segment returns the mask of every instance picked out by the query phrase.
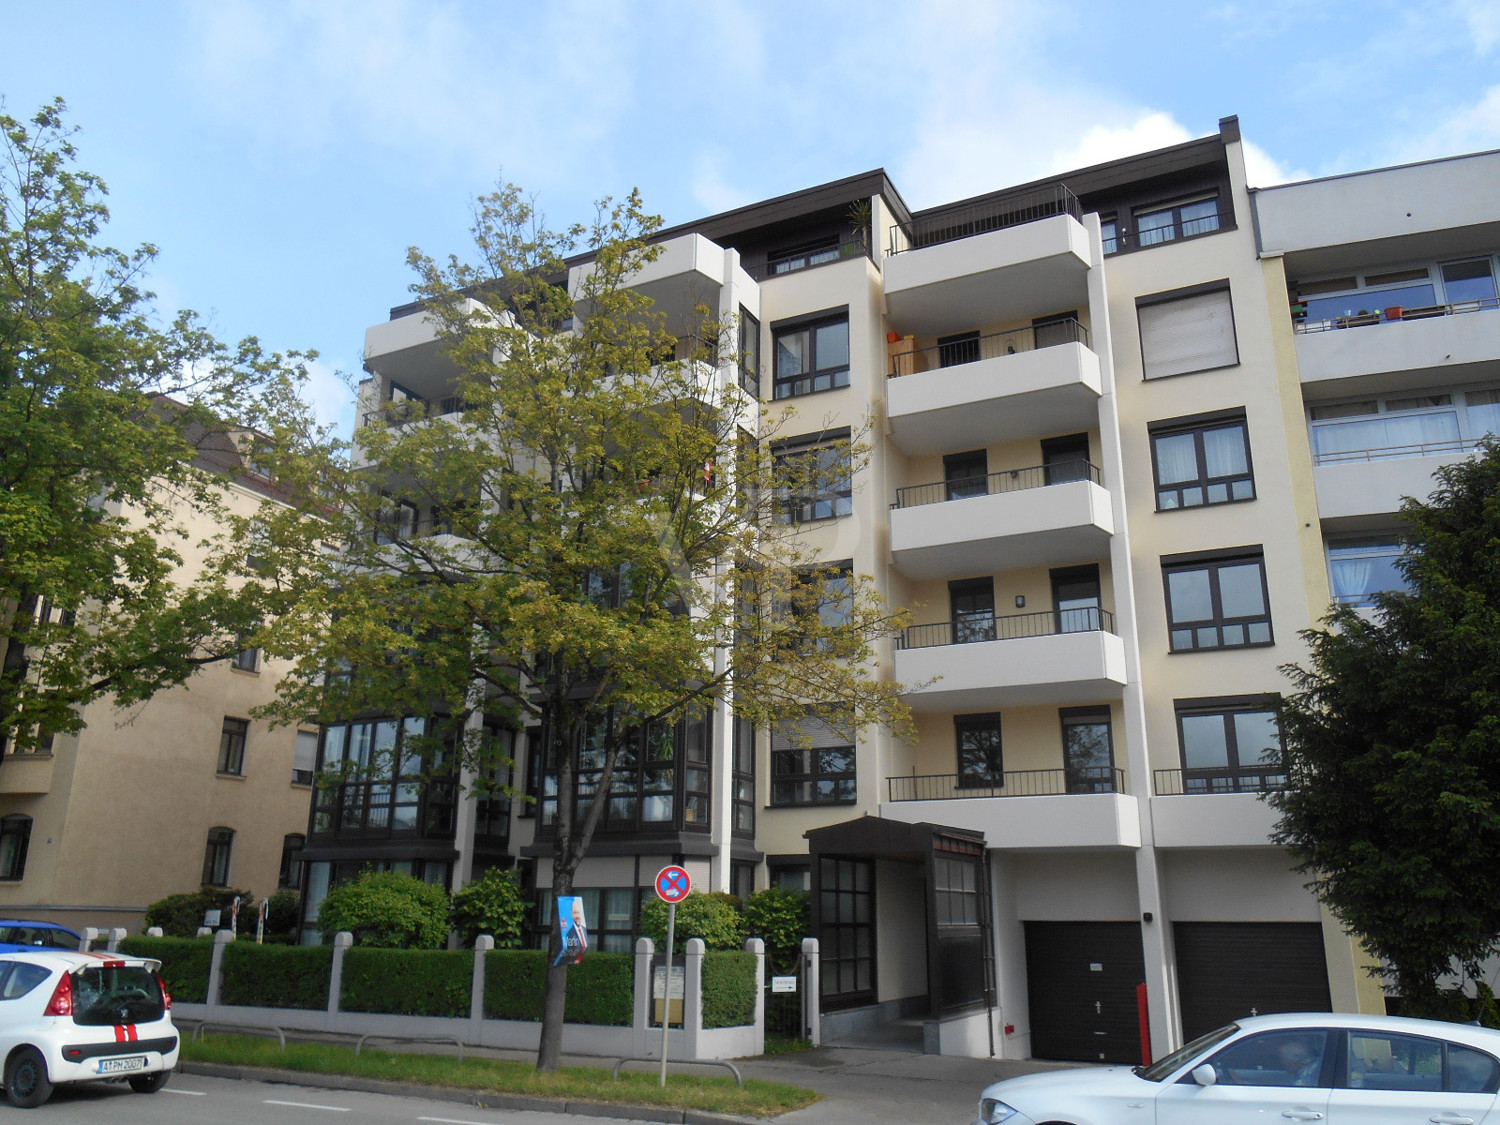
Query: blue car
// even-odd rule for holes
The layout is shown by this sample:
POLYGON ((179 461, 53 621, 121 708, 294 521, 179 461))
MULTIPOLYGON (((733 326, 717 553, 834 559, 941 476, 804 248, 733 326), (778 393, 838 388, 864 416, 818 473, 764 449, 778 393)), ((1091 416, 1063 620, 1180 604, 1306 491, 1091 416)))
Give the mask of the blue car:
POLYGON ((56 923, 35 921, 0 920, 0 953, 11 953, 33 951, 40 949, 78 951, 82 939, 80 934, 56 923))

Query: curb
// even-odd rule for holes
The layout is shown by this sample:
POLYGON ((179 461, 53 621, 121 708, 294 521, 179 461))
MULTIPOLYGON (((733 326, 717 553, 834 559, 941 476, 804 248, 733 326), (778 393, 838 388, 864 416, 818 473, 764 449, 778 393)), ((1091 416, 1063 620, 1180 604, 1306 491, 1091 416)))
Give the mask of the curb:
POLYGON ((349 1076, 213 1063, 180 1061, 176 1069, 181 1072, 213 1077, 326 1089, 409 1097, 467 1105, 487 1109, 546 1112, 619 1120, 658 1122, 667 1125, 741 1125, 762 1119, 730 1116, 689 1109, 675 1109, 656 1106, 537 1098, 439 1086, 431 1086, 349 1076))

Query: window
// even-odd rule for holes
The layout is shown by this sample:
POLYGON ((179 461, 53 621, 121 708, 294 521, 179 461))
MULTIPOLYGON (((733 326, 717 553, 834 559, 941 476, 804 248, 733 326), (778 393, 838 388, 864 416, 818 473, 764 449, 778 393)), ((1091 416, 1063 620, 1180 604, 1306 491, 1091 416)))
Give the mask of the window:
POLYGON ((305 836, 301 834, 286 834, 284 838, 278 877, 278 887, 300 889, 302 871, 302 862, 297 855, 305 845, 305 836))
POLYGON ((739 385, 743 391, 755 398, 760 398, 760 322, 740 305, 738 334, 739 352, 739 385))
POLYGON ((732 827, 734 834, 753 838, 755 825, 755 782, 756 736, 755 728, 747 719, 735 717, 733 728, 733 750, 732 827))
POLYGON ((1316 464, 1350 461, 1368 461, 1466 451, 1486 435, 1500 432, 1500 390, 1438 391, 1424 389, 1422 394, 1407 392, 1386 397, 1311 404, 1309 410, 1311 443, 1316 464))
POLYGON ((1004 786, 1004 778, 1001 743, 1001 716, 999 712, 956 716, 954 720, 958 775, 958 787, 963 788, 1004 786))
POLYGON ((1375 271, 1293 283, 1294 311, 1302 330, 1342 326, 1344 319, 1363 315, 1377 317, 1387 308, 1400 307, 1407 312, 1419 309, 1423 315, 1439 315, 1447 311, 1443 305, 1468 306, 1454 311, 1466 311, 1479 307, 1492 307, 1497 293, 1492 260, 1489 256, 1395 268, 1381 267, 1375 271))
POLYGON ((217 773, 231 775, 242 775, 244 771, 244 761, 249 722, 241 719, 226 717, 223 721, 217 769, 217 773))
POLYGON ((32 818, 23 814, 11 814, 0 818, 0 881, 18 881, 23 878, 32 824, 32 818))
POLYGON ((1176 715, 1182 764, 1184 793, 1256 792, 1285 784, 1283 750, 1272 696, 1244 696, 1213 699, 1176 700, 1176 715))
POLYGON ((1111 719, 1108 707, 1063 708, 1059 713, 1062 731, 1066 787, 1069 794, 1108 792, 1116 791, 1113 765, 1111 719))
POLYGON ((1044 439, 1041 443, 1045 485, 1052 485, 1090 479, 1093 467, 1090 462, 1090 446, 1088 434, 1083 433, 1044 439))
POLYGON ((1162 559, 1170 634, 1170 650, 1175 652, 1273 643, 1263 559, 1258 547, 1219 555, 1162 559))
POLYGON ((968 452, 946 455, 944 459, 945 499, 950 501, 965 498, 988 495, 987 451, 983 449, 968 452))
POLYGON ((292 784, 310 786, 313 781, 317 758, 318 732, 299 730, 296 735, 292 776, 292 784))
POLYGON ((1445 263, 1440 266, 1446 303, 1458 303, 1472 301, 1495 301, 1497 291, 1489 258, 1479 258, 1464 261, 1445 263))
POLYGON ((1102 623, 1100 600, 1101 587, 1098 564, 1086 564, 1081 566, 1055 569, 1049 572, 1054 608, 1056 633, 1067 633, 1100 630, 1102 623))
POLYGON ((992 577, 950 581, 949 587, 952 628, 952 643, 959 644, 993 641, 996 637, 995 607, 992 577))
POLYGON ((1155 423, 1151 426, 1153 465, 1155 475, 1157 510, 1161 511, 1254 499, 1255 493, 1245 420, 1240 418, 1200 421, 1178 420, 1155 423))
POLYGON ((934 855, 933 861, 936 925, 940 927, 976 927, 980 925, 980 883, 982 872, 979 859, 934 855))
POLYGON ((1226 284, 1212 290, 1171 297, 1143 299, 1137 303, 1145 379, 1152 379, 1193 372, 1205 371, 1237 364, 1238 359, 1230 292, 1226 284))
POLYGON ((1116 253, 1120 247, 1117 216, 1111 215, 1107 217, 1101 217, 1101 234, 1103 253, 1107 255, 1116 253))
POLYGON ((257 646, 239 649, 231 659, 232 667, 241 671, 253 673, 259 671, 260 657, 260 650, 257 646))
POLYGON ((1397 564, 1405 548, 1397 534, 1388 533, 1361 537, 1330 538, 1327 543, 1328 565, 1331 589, 1335 602, 1356 607, 1373 606, 1373 594, 1407 589, 1407 583, 1397 564))
POLYGON ((852 513, 852 474, 847 429, 836 433, 795 440, 779 445, 775 452, 775 469, 780 499, 779 514, 782 522, 797 523, 841 517, 852 513))
POLYGON ((1231 1086, 1296 1087, 1324 1087, 1330 1084, 1322 1079, 1329 1032, 1321 1029, 1300 1029, 1291 1031, 1275 1031, 1247 1037, 1231 1044, 1208 1060, 1215 1072, 1218 1085, 1231 1086))
MULTIPOLYGON (((575 888, 573 893, 584 900, 584 911, 591 948, 606 952, 631 952, 634 944, 636 909, 643 892, 634 887, 588 888, 575 888)), ((552 893, 548 890, 540 892, 537 914, 538 924, 535 939, 538 948, 546 948, 554 918, 552 893)))
POLYGON ((202 884, 214 886, 228 886, 229 876, 232 846, 235 833, 232 829, 225 827, 210 828, 208 834, 202 880, 202 884))
POLYGON ((318 833, 419 833, 436 838, 451 838, 457 809, 448 746, 429 736, 426 718, 409 716, 330 725, 324 731, 321 767, 333 783, 317 788, 314 798, 313 832, 318 833))
POLYGON ((822 719, 810 716, 801 720, 782 723, 773 731, 771 761, 771 803, 773 807, 846 804, 856 801, 856 761, 855 748, 844 734, 822 719))
POLYGON ((872 999, 875 982, 874 936, 875 896, 874 862, 866 859, 820 857, 818 872, 819 897, 817 919, 821 941, 821 993, 826 1000, 837 996, 847 1004, 867 995, 872 999))
POLYGON ((846 313, 835 317, 775 330, 773 339, 774 369, 774 398, 778 400, 848 386, 850 355, 848 318, 846 313))
POLYGON ((813 239, 797 245, 772 251, 767 256, 768 267, 772 277, 837 260, 839 256, 838 236, 834 234, 813 239))
POLYGON ((1147 247, 1182 238, 1188 238, 1218 230, 1220 226, 1217 195, 1211 195, 1138 209, 1135 213, 1137 245, 1147 247))

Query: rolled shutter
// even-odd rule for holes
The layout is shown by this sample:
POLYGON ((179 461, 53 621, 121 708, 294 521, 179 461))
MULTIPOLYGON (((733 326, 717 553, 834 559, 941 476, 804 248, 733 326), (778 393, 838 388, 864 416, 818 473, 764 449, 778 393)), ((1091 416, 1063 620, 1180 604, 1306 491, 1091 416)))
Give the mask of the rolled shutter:
POLYGON ((1145 306, 1138 309, 1145 377, 1151 379, 1227 366, 1238 362, 1230 294, 1226 289, 1145 306))

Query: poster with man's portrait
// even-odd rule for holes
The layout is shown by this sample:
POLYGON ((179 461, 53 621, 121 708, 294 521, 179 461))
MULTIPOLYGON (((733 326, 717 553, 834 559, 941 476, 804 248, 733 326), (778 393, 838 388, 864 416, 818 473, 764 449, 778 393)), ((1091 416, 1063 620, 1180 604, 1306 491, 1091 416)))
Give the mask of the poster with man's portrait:
POLYGON ((559 896, 556 901, 558 923, 561 935, 561 951, 553 964, 578 964, 582 959, 588 947, 584 900, 581 896, 559 896))

